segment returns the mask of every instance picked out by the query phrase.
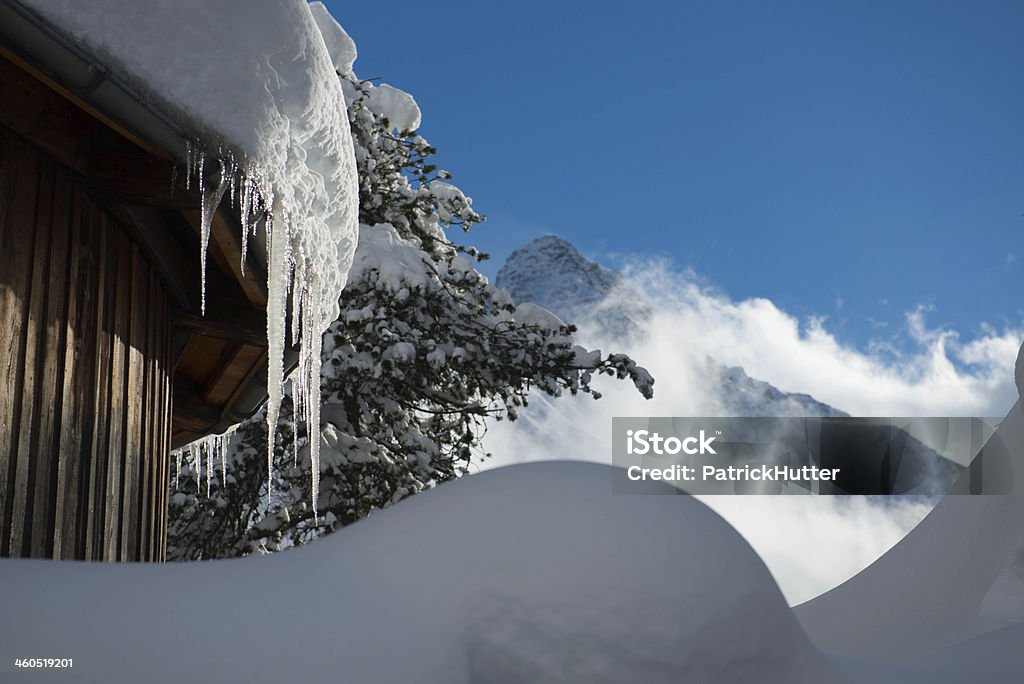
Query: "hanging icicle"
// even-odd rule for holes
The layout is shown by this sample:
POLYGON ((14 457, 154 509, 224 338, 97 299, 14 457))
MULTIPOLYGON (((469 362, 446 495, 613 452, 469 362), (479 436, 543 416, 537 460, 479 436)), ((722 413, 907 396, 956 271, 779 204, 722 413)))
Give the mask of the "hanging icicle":
MULTIPOLYGON (((323 263, 322 256, 307 252, 322 248, 319 243, 306 244, 294 225, 288 209, 275 198, 272 184, 267 182, 254 163, 239 164, 229 152, 219 148, 213 158, 218 162, 218 174, 206 178, 208 151, 191 142, 186 149, 186 187, 191 188, 194 181, 202 200, 202 212, 200 221, 201 309, 205 315, 207 254, 212 224, 218 206, 225 196, 238 210, 241 221, 241 271, 245 272, 249 243, 261 221, 265 230, 267 253, 267 340, 268 362, 266 419, 268 428, 267 466, 267 509, 271 505, 273 464, 277 426, 284 387, 284 355, 287 342, 299 346, 299 364, 290 380, 295 409, 296 439, 299 425, 304 425, 310 444, 312 505, 315 516, 318 510, 320 470, 320 363, 323 330, 330 321, 330 308, 336 306, 338 292, 320 277, 316 264, 323 263)), ((225 445, 203 441, 202 450, 213 449, 207 453, 207 488, 209 494, 213 454, 220 451, 222 457, 221 480, 226 480, 225 445)), ((350 193, 354 213, 357 199, 354 183, 350 193)), ((298 464, 296 443, 293 449, 293 463, 298 464)))
POLYGON ((197 496, 201 493, 202 479, 201 481, 202 471, 202 447, 201 443, 194 443, 190 448, 192 453, 193 461, 192 465, 195 476, 197 491, 197 496))
POLYGON ((226 483, 226 469, 228 452, 236 429, 234 426, 222 434, 209 435, 186 446, 172 452, 177 464, 177 473, 175 479, 175 489, 179 489, 179 479, 183 455, 185 454, 196 477, 197 494, 202 490, 202 476, 204 471, 203 458, 206 459, 205 468, 207 497, 211 494, 213 476, 215 469, 215 462, 219 460, 221 472, 220 486, 224 487, 226 483))
POLYGON ((207 451, 206 456, 206 494, 208 499, 210 497, 211 489, 211 483, 213 471, 213 459, 214 447, 213 449, 214 440, 205 442, 203 446, 207 451))
POLYGON ((183 450, 179 449, 173 452, 176 460, 176 467, 174 487, 176 491, 179 487, 179 481, 181 469, 182 457, 182 451, 183 450))

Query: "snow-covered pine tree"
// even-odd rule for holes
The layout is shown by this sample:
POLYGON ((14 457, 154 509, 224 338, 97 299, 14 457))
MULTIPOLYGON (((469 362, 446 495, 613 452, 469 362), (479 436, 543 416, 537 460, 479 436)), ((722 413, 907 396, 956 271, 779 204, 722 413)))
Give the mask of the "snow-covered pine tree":
POLYGON ((425 488, 465 473, 473 457, 486 458, 479 443, 488 420, 515 419, 533 389, 555 396, 567 392, 600 395, 590 387, 596 373, 630 379, 644 396, 652 395, 653 378, 626 355, 586 351, 572 342, 573 329, 535 306, 514 307, 507 294, 488 283, 472 264, 487 256, 451 241, 445 231, 465 231, 484 220, 458 188, 446 182, 451 175, 429 162, 436 150, 410 128, 418 127, 419 112, 410 96, 386 85, 377 86, 342 74, 359 171, 361 236, 354 266, 341 301, 342 316, 325 335, 321 377, 321 460, 317 514, 312 511, 308 439, 289 393, 281 407, 269 506, 267 502, 266 423, 259 413, 240 425, 223 453, 186 452, 172 483, 169 510, 168 559, 190 559, 230 557, 302 544, 425 488))

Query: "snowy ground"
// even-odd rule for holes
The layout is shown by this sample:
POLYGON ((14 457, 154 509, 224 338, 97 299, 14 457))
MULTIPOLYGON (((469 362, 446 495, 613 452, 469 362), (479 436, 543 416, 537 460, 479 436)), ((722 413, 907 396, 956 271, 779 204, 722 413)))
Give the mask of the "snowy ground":
POLYGON ((984 615, 978 604, 1001 566, 1008 541, 1020 537, 1021 497, 959 497, 980 504, 955 509, 901 542, 907 549, 859 589, 825 595, 793 613, 761 559, 732 527, 698 500, 687 496, 613 496, 609 466, 551 462, 516 466, 473 475, 412 498, 311 545, 276 555, 235 560, 163 565, 116 565, 7 559, 0 561, 0 642, 4 656, 0 679, 20 681, 298 681, 320 677, 353 682, 755 682, 764 683, 1021 681, 1021 623, 984 615), (14 657, 74 658, 72 670, 28 673, 13 668, 14 657), (1003 521, 999 534, 978 534, 1003 521), (943 539, 943 525, 957 536, 943 539), (954 559, 971 561, 960 571, 954 559))

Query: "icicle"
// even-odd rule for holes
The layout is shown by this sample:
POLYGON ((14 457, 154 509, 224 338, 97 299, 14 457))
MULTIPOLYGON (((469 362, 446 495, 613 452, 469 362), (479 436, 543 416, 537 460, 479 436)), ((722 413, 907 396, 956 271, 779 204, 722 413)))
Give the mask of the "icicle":
POLYGON ((207 490, 207 498, 210 498, 211 488, 211 483, 213 472, 213 444, 217 438, 215 436, 212 440, 208 440, 204 445, 207 452, 206 457, 206 468, 207 490))
MULTIPOLYGON (((212 223, 217 207, 227 192, 231 204, 238 207, 241 219, 241 272, 245 274, 250 235, 254 237, 261 221, 266 232, 267 266, 267 312, 268 398, 266 408, 268 435, 267 458, 267 508, 271 505, 273 464, 277 425, 284 388, 284 351, 288 341, 300 345, 299 364, 291 380, 295 425, 292 465, 297 465, 300 425, 305 426, 310 445, 313 513, 317 515, 320 477, 320 363, 325 295, 324 286, 313 266, 315 255, 306 255, 303 243, 296 239, 296 232, 306 226, 293 226, 286 208, 275 199, 273 186, 265 181, 258 167, 249 160, 242 169, 229 152, 219 148, 216 158, 220 165, 219 174, 207 185, 206 172, 207 151, 190 142, 186 151, 186 187, 190 188, 194 175, 202 201, 200 224, 202 312, 205 316, 207 255, 212 223), (290 322, 288 316, 289 298, 292 307, 290 322), (286 334, 290 323, 291 335, 286 334)), ((214 458, 220 454, 222 487, 226 482, 228 433, 204 440, 198 448, 189 447, 195 469, 198 489, 201 485, 202 450, 207 452, 207 493, 210 495, 214 458)))
POLYGON ((178 486, 183 455, 187 454, 187 458, 195 475, 198 495, 202 490, 202 478, 204 470, 203 459, 205 454, 206 462, 205 467, 207 498, 211 495, 212 480, 214 476, 215 467, 215 459, 219 457, 221 473, 221 487, 226 486, 226 471, 227 453, 230 445, 230 441, 236 427, 232 427, 223 434, 209 435, 173 452, 176 458, 177 471, 175 477, 175 490, 178 486))
POLYGON ((205 196, 206 191, 205 184, 205 167, 206 155, 204 151, 199 151, 196 163, 197 165, 195 171, 199 185, 198 188, 200 196, 205 196))
POLYGON ((307 385, 305 389, 303 401, 307 416, 307 431, 310 443, 312 480, 312 505, 315 525, 317 524, 320 475, 320 403, 319 390, 322 337, 315 328, 319 317, 319 299, 311 296, 307 306, 306 335, 302 342, 302 350, 307 359, 305 371, 307 385))
POLYGON ((299 427, 301 410, 301 406, 299 402, 297 387, 297 377, 293 374, 291 378, 291 392, 293 404, 293 425, 292 429, 293 435, 293 467, 297 467, 298 457, 299 427))
POLYGON ((241 271, 244 276, 247 257, 248 239, 251 228, 250 223, 250 216, 252 196, 252 184, 250 178, 246 175, 242 180, 242 186, 240 202, 241 228, 241 271))
MULTIPOLYGON (((301 325, 302 319, 301 315, 303 307, 304 292, 302 280, 297 273, 293 278, 292 285, 292 294, 291 298, 292 306, 291 341, 293 346, 299 343, 302 337, 301 325)), ((300 259, 297 263, 303 263, 300 259)))
POLYGON ((286 288, 290 279, 289 246, 290 239, 287 221, 275 220, 273 211, 266 220, 268 253, 269 253, 267 322, 268 342, 268 399, 266 411, 268 430, 268 442, 267 463, 268 467, 267 498, 268 510, 270 505, 275 436, 283 388, 283 361, 285 337, 284 324, 286 312, 286 288))
POLYGON ((226 457, 229 440, 229 433, 221 436, 219 445, 221 469, 221 487, 226 489, 226 457))
POLYGON ((186 176, 185 178, 186 190, 191 190, 191 180, 193 173, 193 160, 195 152, 195 145, 190 141, 186 141, 186 176))
POLYGON ((212 222, 221 200, 228 186, 228 168, 225 163, 221 161, 219 178, 215 186, 207 188, 204 179, 200 177, 200 188, 202 196, 201 217, 201 312, 205 316, 206 292, 206 270, 207 254, 212 222))
POLYGON ((201 494, 203 490, 203 448, 198 444, 193 444, 189 445, 188 449, 193 457, 193 468, 196 472, 196 495, 201 494))

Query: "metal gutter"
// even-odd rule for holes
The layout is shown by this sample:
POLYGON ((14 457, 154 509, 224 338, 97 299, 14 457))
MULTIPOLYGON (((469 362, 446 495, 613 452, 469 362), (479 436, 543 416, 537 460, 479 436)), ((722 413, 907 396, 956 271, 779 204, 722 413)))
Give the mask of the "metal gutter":
POLYGON ((135 89, 109 70, 94 57, 70 41, 53 25, 19 0, 0 0, 0 43, 52 81, 75 99, 84 103, 90 111, 150 151, 177 161, 184 161, 187 137, 181 127, 145 100, 135 89))

